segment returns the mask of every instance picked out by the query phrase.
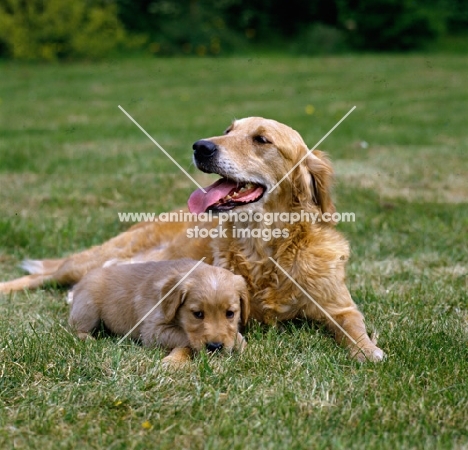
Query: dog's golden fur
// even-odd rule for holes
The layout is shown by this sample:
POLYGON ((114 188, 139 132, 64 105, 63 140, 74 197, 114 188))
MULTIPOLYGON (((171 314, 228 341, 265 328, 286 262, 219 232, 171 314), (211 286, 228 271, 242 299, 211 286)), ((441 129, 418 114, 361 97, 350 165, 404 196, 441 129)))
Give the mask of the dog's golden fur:
POLYGON ((162 222, 140 223, 102 245, 60 260, 48 260, 27 262, 25 267, 33 274, 0 285, 0 291, 7 292, 20 289, 36 287, 48 280, 64 283, 74 283, 80 280, 86 272, 113 259, 158 260, 188 257, 197 260, 204 256, 209 264, 225 268, 243 276, 247 281, 251 297, 251 317, 263 322, 270 323, 301 317, 325 322, 334 331, 337 341, 349 348, 352 355, 358 359, 382 360, 384 354, 368 337, 362 316, 352 299, 345 284, 345 266, 349 256, 348 242, 334 227, 333 223, 324 221, 324 214, 336 211, 330 193, 332 181, 332 167, 325 154, 317 150, 310 152, 300 135, 288 126, 269 119, 252 117, 234 121, 224 134, 195 143, 195 163, 200 170, 219 174, 226 179, 241 183, 250 182, 263 189, 263 196, 248 204, 235 204, 235 212, 250 211, 263 213, 274 212, 304 212, 318 214, 319 220, 315 223, 302 222, 292 223, 276 222, 270 225, 262 223, 230 222, 223 225, 227 230, 227 238, 187 239, 187 229, 196 226, 210 228, 218 226, 216 221, 208 223, 172 223, 162 222), (232 232, 234 228, 252 228, 287 229, 287 236, 274 237, 268 242, 260 238, 234 237, 232 232), (269 258, 273 258, 314 300, 310 300, 269 258), (270 190, 291 170, 290 174, 272 191, 270 190), (327 316, 315 305, 316 301, 326 311, 327 316))
POLYGON ((246 323, 249 313, 249 298, 246 283, 242 277, 222 268, 212 266, 189 259, 117 265, 92 270, 73 288, 69 324, 81 339, 86 338, 103 323, 110 331, 118 335, 125 335, 133 329, 130 336, 146 346, 158 345, 172 352, 163 360, 168 363, 175 362, 182 362, 183 357, 189 354, 188 349, 199 351, 205 348, 210 351, 219 350, 230 351, 234 349, 242 350, 245 344, 242 336, 238 331, 239 325, 246 323))

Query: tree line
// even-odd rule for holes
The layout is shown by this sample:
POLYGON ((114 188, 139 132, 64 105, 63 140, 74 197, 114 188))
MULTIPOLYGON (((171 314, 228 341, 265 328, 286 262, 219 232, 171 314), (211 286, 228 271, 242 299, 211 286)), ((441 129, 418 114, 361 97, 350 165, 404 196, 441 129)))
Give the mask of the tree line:
POLYGON ((58 59, 97 59, 108 56, 112 52, 143 51, 158 55, 184 55, 211 56, 237 54, 252 47, 287 50, 294 54, 337 53, 350 50, 379 51, 404 51, 421 49, 443 36, 468 33, 468 0, 352 0, 254 0, 75 0, 68 2, 61 0, 0 0, 0 58, 53 60, 58 59))

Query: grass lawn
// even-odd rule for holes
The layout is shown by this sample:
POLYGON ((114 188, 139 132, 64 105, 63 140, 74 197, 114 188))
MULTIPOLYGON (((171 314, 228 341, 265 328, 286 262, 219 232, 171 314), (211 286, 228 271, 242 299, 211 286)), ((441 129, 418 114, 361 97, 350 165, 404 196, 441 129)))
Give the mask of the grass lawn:
POLYGON ((199 173, 191 162, 191 145, 195 140, 221 133, 233 118, 257 115, 276 119, 297 129, 311 147, 355 104, 358 108, 319 146, 333 158, 337 174, 335 197, 338 211, 356 213, 356 222, 338 225, 351 242, 352 254, 348 269, 348 287, 389 358, 379 365, 353 363, 324 330, 308 323, 289 323, 274 329, 252 324, 245 333, 250 343, 244 355, 212 359, 200 354, 187 369, 173 374, 160 368, 161 352, 109 337, 92 342, 78 342, 67 328, 66 290, 52 288, 0 297, 0 448, 213 449, 323 449, 468 448, 468 170, 467 103, 468 59, 464 56, 421 55, 298 59, 283 58, 203 59, 132 59, 92 64, 51 65, 0 63, 0 279, 10 279, 23 273, 16 267, 21 259, 59 256, 97 244, 129 227, 118 221, 118 211, 160 212, 183 206, 194 186, 118 108, 120 104, 203 185, 217 178, 199 173))

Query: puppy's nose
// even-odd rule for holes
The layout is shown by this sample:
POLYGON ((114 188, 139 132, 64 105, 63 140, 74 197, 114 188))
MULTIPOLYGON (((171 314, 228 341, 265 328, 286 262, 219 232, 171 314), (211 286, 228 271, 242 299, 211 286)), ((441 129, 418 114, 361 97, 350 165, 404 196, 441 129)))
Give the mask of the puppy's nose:
POLYGON ((217 342, 210 342, 206 344, 206 350, 210 352, 221 351, 223 347, 223 343, 217 342))
POLYGON ((207 159, 213 157, 217 151, 217 146, 210 141, 206 140, 199 140, 193 144, 194 153, 195 159, 207 159))

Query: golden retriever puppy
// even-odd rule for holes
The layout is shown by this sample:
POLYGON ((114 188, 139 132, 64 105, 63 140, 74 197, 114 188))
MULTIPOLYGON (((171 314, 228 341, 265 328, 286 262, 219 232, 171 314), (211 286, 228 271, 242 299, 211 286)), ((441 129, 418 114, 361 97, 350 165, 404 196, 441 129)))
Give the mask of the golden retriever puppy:
POLYGON ((240 350, 244 348, 245 342, 238 330, 240 324, 246 324, 249 312, 249 301, 246 283, 242 277, 227 270, 201 263, 197 267, 197 261, 187 259, 179 260, 117 265, 92 270, 73 288, 69 324, 82 340, 87 337, 103 323, 107 329, 118 335, 130 334, 133 339, 138 340, 145 346, 158 345, 172 352, 163 360, 167 363, 182 363, 190 354, 190 350, 198 351, 205 349, 210 352, 240 350))
POLYGON ((353 301, 345 283, 345 266, 350 254, 348 241, 335 229, 329 215, 336 211, 331 196, 333 172, 329 159, 319 150, 310 151, 299 134, 291 128, 275 121, 258 117, 251 117, 234 121, 222 135, 199 140, 193 144, 195 165, 203 172, 218 174, 221 178, 203 191, 197 190, 191 196, 188 203, 190 210, 200 221, 158 222, 140 223, 102 245, 59 260, 26 261, 23 267, 32 274, 13 281, 0 284, 0 291, 6 292, 39 286, 49 279, 61 283, 76 283, 91 269, 114 259, 140 261, 206 257, 206 262, 243 276, 247 282, 251 300, 251 317, 270 324, 299 317, 326 323, 335 334, 337 341, 349 349, 351 356, 361 361, 380 361, 385 355, 368 336, 362 315, 353 301), (226 218, 227 213, 267 215, 273 220, 240 220, 239 216, 226 218), (210 212, 218 214, 219 221, 199 216, 210 212), (209 237, 194 234, 194 227, 209 232, 209 237), (302 218, 298 221, 285 219, 282 213, 302 218))

